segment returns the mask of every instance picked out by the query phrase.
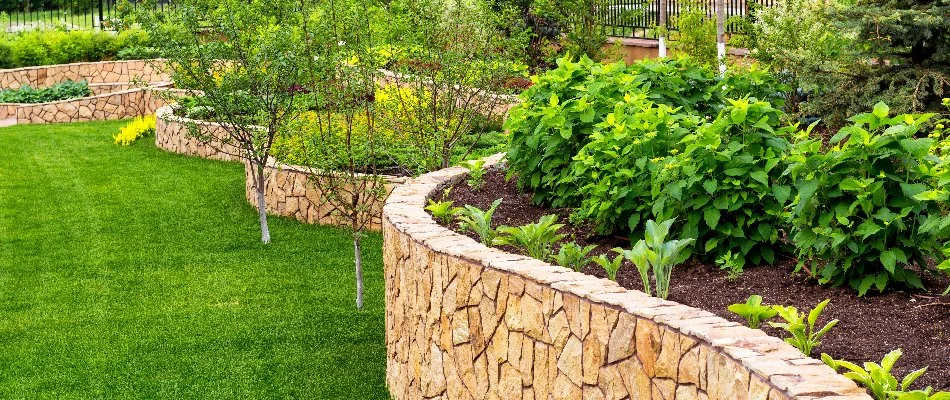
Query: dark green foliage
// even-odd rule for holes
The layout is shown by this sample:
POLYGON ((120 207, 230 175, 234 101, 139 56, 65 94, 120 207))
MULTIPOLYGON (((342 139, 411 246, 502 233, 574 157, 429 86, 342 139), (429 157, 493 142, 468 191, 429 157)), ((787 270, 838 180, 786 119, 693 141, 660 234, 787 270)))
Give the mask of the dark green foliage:
POLYGON ((865 111, 868 105, 881 101, 886 102, 897 112, 918 112, 939 110, 941 97, 950 96, 950 11, 950 2, 943 0, 860 0, 841 10, 838 16, 843 28, 856 34, 855 40, 851 47, 855 54, 853 63, 837 82, 820 100, 822 106, 837 111, 837 115, 848 115, 865 111))
POLYGON ((24 85, 17 89, 8 89, 0 91, 0 103, 44 103, 85 97, 93 94, 86 81, 74 82, 76 81, 65 81, 53 85, 47 88, 35 89, 28 85, 24 85))
POLYGON ((851 117, 852 125, 841 129, 831 140, 831 149, 824 149, 819 139, 802 140, 791 153, 788 174, 793 180, 799 195, 792 204, 792 238, 798 250, 799 268, 806 269, 822 283, 849 284, 862 295, 873 287, 880 291, 892 285, 923 289, 923 285, 916 269, 927 270, 930 260, 942 261, 947 256, 941 252, 950 237, 950 218, 947 214, 948 184, 945 162, 939 156, 944 145, 929 137, 918 137, 922 127, 933 115, 898 115, 890 118, 888 106, 880 102, 872 112, 851 117))

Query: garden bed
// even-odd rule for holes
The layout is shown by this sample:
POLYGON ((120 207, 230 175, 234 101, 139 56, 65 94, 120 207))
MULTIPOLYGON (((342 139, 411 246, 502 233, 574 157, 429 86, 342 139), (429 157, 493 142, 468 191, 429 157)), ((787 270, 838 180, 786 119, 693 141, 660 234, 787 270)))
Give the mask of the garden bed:
MULTIPOLYGON (((734 280, 716 266, 691 261, 685 266, 676 268, 672 280, 670 300, 705 310, 732 321, 742 322, 742 318, 727 311, 728 305, 743 302, 752 294, 761 295, 768 304, 792 305, 801 309, 810 309, 824 299, 832 299, 821 320, 840 319, 840 323, 824 337, 815 354, 828 353, 834 357, 860 363, 871 360, 879 360, 891 350, 902 347, 904 354, 895 368, 898 377, 924 366, 929 366, 928 372, 917 383, 943 390, 950 389, 950 308, 945 298, 930 294, 895 291, 858 298, 850 288, 832 288, 819 286, 802 274, 793 274, 795 260, 785 259, 773 266, 747 268, 743 274, 734 280)), ((569 224, 569 209, 554 209, 536 206, 531 200, 531 195, 518 191, 516 180, 506 180, 502 171, 495 170, 486 174, 484 184, 476 191, 465 181, 451 187, 447 199, 454 201, 455 206, 471 205, 486 210, 495 199, 504 199, 494 214, 494 225, 518 226, 536 222, 542 215, 555 214, 565 226, 561 231, 570 235, 565 241, 575 241, 582 246, 592 244, 599 246, 592 254, 604 254, 614 247, 630 248, 628 238, 596 235, 589 226, 569 224)), ((630 289, 641 289, 642 285, 637 269, 626 260, 617 277, 618 284, 630 289)), ((934 278, 925 274, 927 286, 944 288, 950 283, 947 278, 934 278)), ((607 276, 602 268, 592 263, 585 268, 584 273, 600 277, 607 276)), ((782 336, 779 330, 764 325, 763 330, 771 335, 782 336)), ((520 253, 518 249, 503 246, 504 251, 520 253)), ((477 238, 473 233, 467 233, 469 237, 477 238)))
POLYGON ((438 225, 423 209, 427 198, 440 195, 466 176, 466 170, 458 167, 427 174, 395 190, 384 208, 384 261, 386 269, 387 351, 387 383, 395 399, 445 398, 572 399, 588 398, 685 399, 804 399, 869 400, 861 388, 816 360, 808 358, 780 340, 717 317, 708 312, 622 288, 615 283, 486 246, 438 225))

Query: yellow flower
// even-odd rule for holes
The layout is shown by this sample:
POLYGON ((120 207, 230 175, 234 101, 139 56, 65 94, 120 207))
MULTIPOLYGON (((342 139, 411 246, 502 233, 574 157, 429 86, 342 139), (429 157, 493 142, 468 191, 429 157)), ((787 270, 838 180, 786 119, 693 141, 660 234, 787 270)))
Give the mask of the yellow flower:
POLYGON ((136 117, 128 124, 121 129, 119 134, 114 136, 115 144, 126 146, 131 144, 140 138, 155 132, 156 120, 155 115, 136 117))

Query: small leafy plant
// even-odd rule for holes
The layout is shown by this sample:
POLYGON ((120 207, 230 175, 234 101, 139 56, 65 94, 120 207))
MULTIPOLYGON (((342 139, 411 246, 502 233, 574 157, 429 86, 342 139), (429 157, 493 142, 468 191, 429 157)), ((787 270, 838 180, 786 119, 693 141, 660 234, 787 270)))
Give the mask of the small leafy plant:
POLYGON ((555 244, 567 235, 556 233, 565 225, 556 223, 557 219, 557 215, 544 215, 537 223, 524 225, 519 227, 512 227, 504 226, 497 228, 500 235, 493 240, 493 244, 498 245, 510 245, 524 249, 529 256, 541 260, 547 261, 551 256, 555 244))
POLYGON ((85 97, 93 94, 86 81, 64 81, 46 88, 38 89, 32 87, 28 85, 24 85, 17 89, 8 89, 0 91, 0 103, 44 103, 85 97))
POLYGON ((749 328, 756 329, 760 327, 762 322, 778 315, 778 311, 772 306, 762 304, 762 297, 758 295, 751 295, 745 303, 741 303, 733 304, 728 307, 729 311, 746 319, 749 328))
POLYGON ((744 271, 745 259, 739 255, 734 253, 730 250, 728 251, 716 260, 716 264, 721 268, 719 269, 726 271, 728 275, 728 279, 733 281, 738 279, 744 271))
POLYGON ((468 180, 468 184, 475 189, 480 189, 484 182, 484 177, 487 171, 484 167, 485 163, 485 159, 479 159, 477 160, 469 160, 462 163, 461 165, 469 171, 468 180))
POLYGON ((460 207, 454 207, 454 201, 440 201, 436 202, 430 199, 425 209, 430 212, 433 216, 435 218, 444 224, 450 224, 454 219, 457 214, 464 209, 460 207))
POLYGON ((620 255, 616 256, 612 261, 607 255, 603 254, 593 258, 593 261, 599 265, 605 270, 607 274, 609 279, 615 281, 617 280, 617 274, 621 267, 623 262, 624 256, 620 255))
POLYGON ((458 212, 457 217, 460 227, 464 231, 474 231, 483 245, 491 246, 497 235, 497 231, 493 228, 491 223, 493 214, 501 203, 503 199, 497 199, 491 205, 488 210, 482 210, 476 207, 469 205, 465 205, 464 209, 458 212))
POLYGON ((927 371, 926 367, 919 369, 908 374, 900 381, 890 372, 903 353, 901 349, 897 349, 886 355, 879 364, 871 362, 864 363, 863 368, 853 363, 842 360, 836 360, 827 354, 821 354, 822 361, 837 372, 842 367, 846 369, 844 376, 866 387, 876 400, 950 400, 950 392, 943 392, 933 393, 933 387, 928 387, 922 390, 909 390, 911 385, 927 371))
POLYGON ((582 272, 584 267, 590 263, 592 259, 587 255, 596 248, 596 245, 590 245, 583 247, 574 242, 563 244, 555 258, 555 260, 560 266, 571 269, 578 272, 582 272))
POLYGON ((816 331, 815 326, 820 315, 831 300, 827 299, 820 303, 806 315, 804 312, 799 312, 798 309, 792 306, 773 306, 779 315, 785 322, 781 323, 770 323, 771 327, 782 328, 793 336, 785 339, 785 341, 798 349, 806 356, 810 356, 814 347, 820 345, 820 338, 822 337, 835 326, 840 322, 836 319, 831 321, 826 324, 820 329, 816 331))
POLYGON ((656 291, 656 296, 664 299, 668 298, 673 267, 687 257, 688 253, 682 252, 686 247, 694 242, 694 239, 666 240, 674 221, 670 219, 657 224, 653 219, 646 222, 645 239, 641 239, 631 250, 619 250, 623 256, 635 264, 640 273, 645 293, 653 295, 650 286, 650 280, 647 271, 652 270, 656 291))

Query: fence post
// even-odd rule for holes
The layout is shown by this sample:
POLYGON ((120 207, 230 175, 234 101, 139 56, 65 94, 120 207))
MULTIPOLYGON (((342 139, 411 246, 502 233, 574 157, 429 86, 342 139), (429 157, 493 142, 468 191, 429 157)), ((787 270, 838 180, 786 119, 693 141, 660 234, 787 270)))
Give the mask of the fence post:
POLYGON ((659 0, 659 24, 660 28, 659 41, 659 57, 664 58, 667 56, 666 36, 666 29, 668 28, 667 19, 668 18, 667 14, 668 0, 659 0))
POLYGON ((726 54, 725 31, 725 0, 715 0, 717 24, 717 55, 720 74, 724 75, 726 71, 726 54))
POLYGON ((103 4, 105 0, 99 0, 98 3, 99 25, 99 29, 103 29, 104 13, 103 4))

